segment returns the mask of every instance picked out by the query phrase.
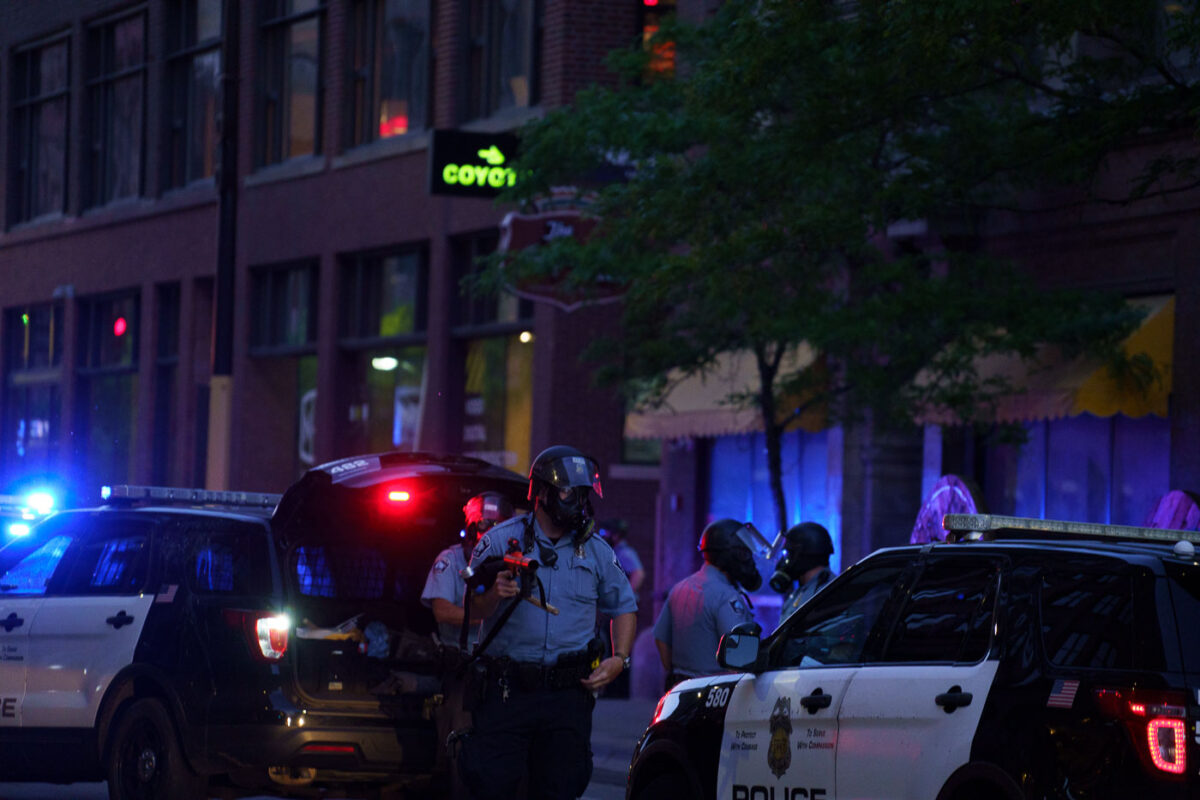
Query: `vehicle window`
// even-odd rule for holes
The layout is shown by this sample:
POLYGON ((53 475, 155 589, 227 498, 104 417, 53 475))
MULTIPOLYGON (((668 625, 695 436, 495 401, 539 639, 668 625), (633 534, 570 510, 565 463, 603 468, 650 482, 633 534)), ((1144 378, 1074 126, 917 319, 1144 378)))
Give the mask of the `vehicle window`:
POLYGON ((768 662, 772 668, 858 663, 863 660, 863 654, 869 640, 881 623, 881 612, 910 561, 906 559, 873 566, 866 566, 829 587, 787 619, 769 645, 768 662))
POLYGON ((32 551, 22 557, 0 575, 0 593, 11 595, 39 595, 44 594, 50 579, 72 540, 70 536, 60 535, 51 538, 32 551))
POLYGON ((331 548, 323 545, 304 545, 296 548, 294 563, 296 585, 302 595, 356 600, 379 599, 384 598, 386 586, 387 562, 378 550, 369 546, 331 548))
POLYGON ((977 662, 985 657, 989 646, 999 569, 997 564, 977 558, 946 558, 932 560, 921 572, 909 594, 896 626, 882 652, 880 660, 886 662, 977 662))
POLYGON ((1134 586, 1131 575, 1124 569, 1098 569, 1090 565, 1078 566, 1064 564, 1049 567, 1044 571, 1041 590, 1041 617, 1043 642, 1048 659, 1058 666, 1110 669, 1133 669, 1150 656, 1136 658, 1134 586))
POLYGON ((192 560, 190 575, 193 591, 202 594, 265 594, 270 592, 271 572, 268 547, 265 538, 255 533, 215 533, 203 538, 192 560))
POLYGON ((1195 636, 1195 631, 1200 629, 1200 567, 1189 564, 1168 563, 1165 564, 1175 612, 1176 632, 1181 644, 1184 670, 1190 673, 1200 672, 1200 637, 1195 636))
POLYGON ((115 533, 111 536, 103 536, 77 543, 68 551, 65 576, 53 588, 54 594, 88 595, 93 594, 133 594, 145 587, 149 561, 149 539, 146 533, 115 533))

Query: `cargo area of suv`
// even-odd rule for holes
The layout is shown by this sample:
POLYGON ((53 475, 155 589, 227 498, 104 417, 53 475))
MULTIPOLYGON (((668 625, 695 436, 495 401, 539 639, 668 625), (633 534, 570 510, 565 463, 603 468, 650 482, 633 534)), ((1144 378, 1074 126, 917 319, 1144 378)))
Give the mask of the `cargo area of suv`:
POLYGON ((284 764, 296 781, 396 780, 408 775, 438 777, 437 743, 432 715, 441 700, 441 674, 453 665, 458 655, 437 640, 432 615, 419 599, 429 569, 439 552, 460 540, 465 501, 484 491, 500 491, 519 508, 525 503, 526 482, 518 475, 474 459, 426 454, 389 453, 344 459, 314 468, 285 493, 271 521, 281 549, 287 603, 294 622, 287 668, 291 700, 302 712, 309 730, 308 742, 284 764))

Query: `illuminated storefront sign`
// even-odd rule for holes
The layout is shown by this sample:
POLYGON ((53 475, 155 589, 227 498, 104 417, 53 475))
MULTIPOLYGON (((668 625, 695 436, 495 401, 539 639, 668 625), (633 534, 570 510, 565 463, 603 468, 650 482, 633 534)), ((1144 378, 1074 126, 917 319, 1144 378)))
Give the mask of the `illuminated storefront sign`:
POLYGON ((516 184, 516 174, 511 165, 517 150, 516 135, 505 133, 477 133, 452 130, 434 130, 432 136, 429 177, 431 194, 492 198, 516 184))

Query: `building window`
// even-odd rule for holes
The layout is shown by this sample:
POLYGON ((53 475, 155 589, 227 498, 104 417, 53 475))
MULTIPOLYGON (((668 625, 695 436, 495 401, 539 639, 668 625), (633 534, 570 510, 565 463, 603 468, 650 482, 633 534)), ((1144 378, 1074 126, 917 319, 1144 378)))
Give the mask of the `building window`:
POLYGON ((222 0, 176 0, 168 19, 168 112, 165 185, 175 187, 214 176, 218 149, 217 119, 220 99, 219 86, 221 67, 222 0))
POLYGON ((137 13, 94 26, 88 30, 87 67, 87 111, 88 147, 85 157, 86 198, 88 206, 99 206, 121 198, 137 196, 142 190, 144 142, 144 115, 146 86, 145 13, 137 13))
POLYGON ((500 331, 508 331, 522 324, 532 324, 533 304, 530 300, 519 298, 507 292, 489 294, 473 291, 464 286, 464 281, 482 270, 478 259, 495 252, 499 239, 498 234, 488 234, 458 238, 453 244, 453 258, 456 269, 456 280, 459 287, 459 301, 456 305, 453 318, 456 326, 474 329, 477 334, 482 327, 497 326, 500 331))
POLYGON ((310 349, 316 339, 317 308, 316 287, 317 270, 315 264, 306 264, 256 269, 252 277, 252 307, 251 346, 258 351, 275 350, 310 349))
POLYGON ((410 451, 417 449, 422 418, 426 352, 425 346, 427 258, 423 249, 407 248, 390 253, 353 255, 345 258, 342 274, 341 344, 347 355, 343 370, 346 404, 346 429, 338 435, 347 452, 410 451))
POLYGON ((341 333, 344 340, 371 340, 401 337, 423 331, 425 327, 425 292, 426 270, 424 253, 419 250, 399 253, 353 256, 348 259, 343 270, 341 333))
POLYGON ((643 47, 650 57, 647 67, 650 77, 657 75, 673 75, 675 64, 675 47, 672 41, 655 41, 654 37, 659 31, 666 17, 676 11, 676 0, 656 0, 656 2, 643 2, 640 8, 640 28, 643 47))
POLYGON ((79 352, 76 433, 79 474, 108 483, 127 482, 132 475, 136 439, 139 429, 136 423, 138 386, 137 360, 140 319, 140 298, 134 291, 80 301, 79 352))
POLYGON ((467 90, 467 119, 485 117, 510 108, 527 107, 539 102, 539 74, 542 31, 542 0, 470 0, 468 17, 467 90))
POLYGON ((66 199, 66 172, 69 78, 69 45, 65 38, 24 48, 16 51, 13 63, 12 141, 10 177, 9 222, 13 224, 64 211, 66 199))
POLYGON ((51 473, 58 455, 61 433, 61 366, 63 327, 63 306, 55 303, 10 309, 5 316, 5 339, 7 343, 3 441, 2 455, 6 474, 10 476, 51 473))
POLYGON ((178 282, 157 286, 156 314, 157 322, 154 395, 154 437, 152 453, 152 479, 156 485, 181 485, 181 481, 172 479, 171 469, 176 439, 174 432, 179 426, 175 400, 179 355, 181 290, 178 282))
POLYGON ((430 0, 358 0, 352 7, 350 31, 349 95, 352 105, 348 140, 352 146, 425 129, 429 119, 430 0))
POLYGON ((316 154, 320 147, 321 26, 323 3, 319 0, 271 0, 262 4, 261 45, 260 123, 258 127, 258 161, 260 165, 276 164, 293 158, 316 154))
MULTIPOLYGON (((456 309, 454 335, 462 341, 464 355, 462 449, 464 453, 519 472, 528 470, 532 420, 532 390, 533 358, 532 303, 505 293, 498 295, 480 295, 462 288, 456 309)), ((460 288, 464 278, 479 271, 478 258, 494 251, 499 237, 489 234, 459 238, 452 243, 452 257, 460 288)))

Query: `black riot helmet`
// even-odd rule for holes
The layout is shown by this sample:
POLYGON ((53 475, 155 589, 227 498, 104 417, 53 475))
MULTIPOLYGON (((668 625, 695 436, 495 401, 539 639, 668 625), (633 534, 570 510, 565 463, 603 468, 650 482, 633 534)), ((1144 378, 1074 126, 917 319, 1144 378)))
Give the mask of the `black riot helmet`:
POLYGON ((564 531, 572 533, 578 545, 591 534, 593 515, 589 495, 589 489, 603 498, 597 461, 572 447, 557 444, 544 450, 534 460, 530 467, 528 500, 534 501, 544 509, 556 526, 564 531))
POLYGON ((726 518, 711 522, 702 532, 699 547, 706 561, 724 572, 734 581, 747 591, 756 591, 763 582, 755 562, 755 557, 766 557, 770 550, 770 545, 751 523, 726 518))
POLYGON ((774 590, 782 594, 787 594, 791 589, 794 582, 803 578, 804 574, 815 567, 828 566, 830 556, 834 550, 832 540, 827 530, 820 524, 813 522, 803 522, 792 527, 784 535, 785 547, 784 552, 777 562, 769 583, 774 590))
POLYGON ((480 535, 496 524, 512 517, 515 512, 512 503, 499 492, 484 492, 471 498, 463 508, 466 525, 462 545, 467 554, 473 549, 480 535))

